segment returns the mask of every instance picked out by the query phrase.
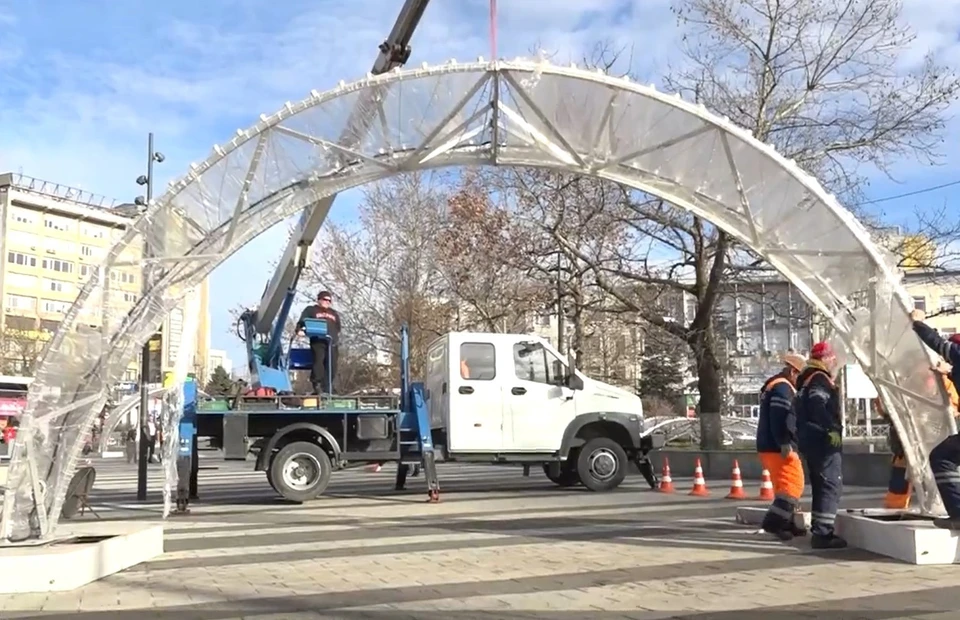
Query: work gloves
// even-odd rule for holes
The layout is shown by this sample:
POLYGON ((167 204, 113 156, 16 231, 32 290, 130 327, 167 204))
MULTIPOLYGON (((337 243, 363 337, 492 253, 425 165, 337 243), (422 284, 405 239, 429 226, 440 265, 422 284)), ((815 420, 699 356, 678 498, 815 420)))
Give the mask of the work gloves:
POLYGON ((780 446, 780 453, 783 458, 787 458, 793 450, 791 444, 785 444, 780 446))
POLYGON ((830 446, 834 448, 840 448, 842 445, 842 437, 840 433, 836 431, 830 431, 827 436, 830 446))

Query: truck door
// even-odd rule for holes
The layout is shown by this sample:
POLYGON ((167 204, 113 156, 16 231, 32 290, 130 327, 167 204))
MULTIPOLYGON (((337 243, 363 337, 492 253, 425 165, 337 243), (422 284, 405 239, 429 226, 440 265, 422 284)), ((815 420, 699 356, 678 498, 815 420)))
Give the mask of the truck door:
POLYGON ((499 452, 504 450, 503 395, 497 369, 496 349, 494 344, 487 342, 463 342, 459 348, 459 356, 452 355, 450 407, 448 435, 449 448, 451 452, 499 452))
POLYGON ((503 382, 509 420, 509 450, 523 452, 553 452, 560 448, 564 431, 576 414, 574 391, 561 385, 567 369, 557 357, 541 346, 533 346, 523 343, 513 344, 513 376, 504 378, 503 382))

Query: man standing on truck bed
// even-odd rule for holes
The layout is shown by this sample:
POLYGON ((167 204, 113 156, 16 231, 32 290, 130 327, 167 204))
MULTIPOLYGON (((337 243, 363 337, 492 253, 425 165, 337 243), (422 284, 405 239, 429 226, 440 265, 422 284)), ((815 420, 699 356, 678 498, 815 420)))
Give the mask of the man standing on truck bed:
POLYGON ((303 311, 297 325, 298 332, 302 332, 305 326, 304 321, 308 319, 317 319, 326 321, 328 338, 310 337, 310 346, 314 361, 311 371, 311 381, 315 394, 332 394, 332 384, 336 376, 338 352, 338 345, 341 326, 340 317, 337 311, 332 308, 332 293, 324 290, 318 293, 316 298, 317 302, 306 307, 303 311))

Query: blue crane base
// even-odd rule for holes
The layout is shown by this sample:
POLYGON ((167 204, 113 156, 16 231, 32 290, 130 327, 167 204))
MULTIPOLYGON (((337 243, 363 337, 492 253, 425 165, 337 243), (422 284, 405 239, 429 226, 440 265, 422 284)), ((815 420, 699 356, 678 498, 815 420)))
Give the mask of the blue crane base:
POLYGON ((176 513, 184 514, 189 512, 189 501, 198 497, 198 478, 197 401, 198 394, 196 383, 192 380, 188 380, 183 384, 184 406, 184 412, 179 425, 179 442, 176 457, 176 464, 178 475, 178 483, 176 497, 176 513))
MULTIPOLYGON (((413 383, 410 387, 409 394, 400 417, 400 444, 401 452, 408 450, 412 453, 419 452, 421 465, 428 489, 428 502, 438 502, 440 489, 430 420, 425 397, 425 389, 423 383, 413 383)), ((404 490, 407 477, 410 470, 409 464, 402 461, 398 465, 395 488, 399 491, 404 490)))

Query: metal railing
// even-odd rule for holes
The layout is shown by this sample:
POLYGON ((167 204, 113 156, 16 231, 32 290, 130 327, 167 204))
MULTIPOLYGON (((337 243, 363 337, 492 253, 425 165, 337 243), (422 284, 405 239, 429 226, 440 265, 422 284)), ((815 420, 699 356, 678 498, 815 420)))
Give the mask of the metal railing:
POLYGON ((0 175, 0 185, 4 185, 6 180, 10 186, 19 191, 36 194, 53 200, 72 203, 102 209, 111 209, 117 206, 117 201, 108 197, 67 185, 44 180, 19 173, 12 173, 8 175, 0 175))

